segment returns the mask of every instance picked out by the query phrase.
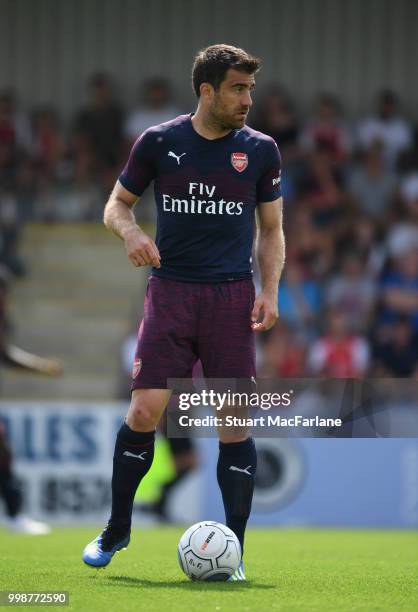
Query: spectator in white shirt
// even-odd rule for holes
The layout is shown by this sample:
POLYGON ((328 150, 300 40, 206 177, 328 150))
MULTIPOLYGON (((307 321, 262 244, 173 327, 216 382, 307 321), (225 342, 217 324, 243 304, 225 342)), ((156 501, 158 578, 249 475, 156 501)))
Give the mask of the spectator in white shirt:
POLYGON ((409 122, 398 114, 399 103, 396 94, 389 90, 384 90, 379 93, 377 100, 377 112, 359 123, 357 131, 357 137, 360 148, 364 150, 368 149, 377 142, 380 142, 383 148, 384 159, 389 167, 395 167, 400 154, 411 146, 413 142, 413 133, 412 128, 409 122))
POLYGON ((353 197, 356 205, 361 213, 370 217, 376 222, 383 223, 393 203, 395 197, 398 182, 397 177, 395 172, 385 167, 380 145, 374 145, 369 149, 364 151, 359 164, 355 166, 349 174, 347 187, 349 192, 353 197))
POLYGON ((165 78, 154 77, 145 82, 141 88, 141 97, 144 102, 131 110, 127 117, 124 128, 125 137, 128 141, 128 144, 132 144, 145 130, 152 126, 171 120, 181 113, 178 108, 173 102, 170 84, 165 78))

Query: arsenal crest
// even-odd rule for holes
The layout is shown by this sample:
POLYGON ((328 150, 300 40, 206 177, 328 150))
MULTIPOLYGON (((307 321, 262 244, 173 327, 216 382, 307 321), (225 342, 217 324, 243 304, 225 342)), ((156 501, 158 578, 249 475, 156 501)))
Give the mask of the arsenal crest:
POLYGON ((246 153, 238 152, 231 154, 231 163, 235 170, 241 173, 242 172, 247 168, 248 164, 248 157, 246 153))
POLYGON ((136 378, 140 371, 142 366, 142 360, 140 359, 136 359, 134 362, 132 372, 132 378, 136 378))

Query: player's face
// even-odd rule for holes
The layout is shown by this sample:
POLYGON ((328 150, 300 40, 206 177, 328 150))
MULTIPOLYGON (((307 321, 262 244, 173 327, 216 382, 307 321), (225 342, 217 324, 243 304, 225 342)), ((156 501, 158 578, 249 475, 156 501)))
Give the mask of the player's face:
POLYGON ((228 69, 226 77, 222 82, 218 90, 213 90, 213 94, 209 106, 208 110, 213 121, 217 123, 222 129, 234 129, 243 127, 252 103, 251 93, 255 85, 254 75, 232 69, 228 69))

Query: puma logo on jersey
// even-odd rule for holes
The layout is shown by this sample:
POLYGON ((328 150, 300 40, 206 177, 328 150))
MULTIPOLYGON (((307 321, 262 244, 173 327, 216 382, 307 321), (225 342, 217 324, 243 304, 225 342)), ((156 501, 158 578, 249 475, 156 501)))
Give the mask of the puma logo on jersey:
POLYGON ((182 156, 186 155, 186 153, 182 153, 181 155, 177 156, 174 152, 170 151, 168 153, 169 158, 170 156, 176 159, 179 166, 180 164, 180 160, 182 156))
POLYGON ((145 451, 137 455, 128 451, 124 451, 123 455, 126 456, 136 458, 141 460, 145 460, 144 454, 145 456, 147 453, 147 451, 145 451))
POLYGON ((251 476, 251 474, 248 470, 253 466, 250 465, 243 469, 237 467, 232 465, 228 468, 232 471, 234 471, 241 472, 251 476))

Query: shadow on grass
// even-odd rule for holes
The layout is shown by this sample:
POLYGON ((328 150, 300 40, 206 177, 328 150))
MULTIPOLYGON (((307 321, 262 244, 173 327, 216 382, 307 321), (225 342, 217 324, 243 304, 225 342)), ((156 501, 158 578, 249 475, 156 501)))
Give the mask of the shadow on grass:
POLYGON ((134 587, 161 588, 180 588, 188 591, 192 590, 205 591, 224 591, 233 588, 234 590, 243 591, 247 589, 255 589, 266 590, 276 588, 275 585, 265 584, 258 584, 254 582, 248 581, 228 583, 224 582, 205 582, 182 580, 166 581, 141 579, 127 576, 109 576, 104 579, 109 581, 113 584, 117 583, 121 585, 134 587))

